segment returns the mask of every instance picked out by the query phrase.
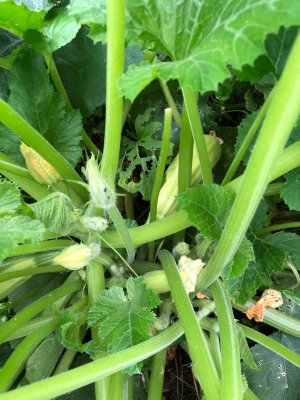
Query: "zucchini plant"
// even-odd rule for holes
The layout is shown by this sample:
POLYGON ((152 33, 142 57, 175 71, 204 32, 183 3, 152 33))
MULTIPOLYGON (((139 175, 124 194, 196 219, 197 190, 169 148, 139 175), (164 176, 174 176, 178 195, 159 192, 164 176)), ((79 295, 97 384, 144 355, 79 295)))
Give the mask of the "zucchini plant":
MULTIPOLYGON (((297 380, 300 375, 299 216, 300 172, 300 70, 299 1, 210 0, 119 0, 63 1, 2 0, 0 4, 0 297, 0 400, 53 399, 168 399, 167 381, 168 349, 175 345, 187 353, 200 398, 207 399, 298 399, 297 380)), ((196 398, 191 392, 185 398, 196 398)))

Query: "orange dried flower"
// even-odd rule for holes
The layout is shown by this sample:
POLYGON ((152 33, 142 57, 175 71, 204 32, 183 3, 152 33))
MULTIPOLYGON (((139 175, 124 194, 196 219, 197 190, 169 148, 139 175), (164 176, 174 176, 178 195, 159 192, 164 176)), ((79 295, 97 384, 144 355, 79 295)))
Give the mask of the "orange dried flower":
POLYGON ((277 308, 283 304, 282 296, 280 292, 276 290, 272 289, 268 289, 263 292, 261 299, 255 304, 248 309, 245 313, 248 319, 252 319, 254 317, 256 322, 262 322, 264 317, 265 307, 277 308))

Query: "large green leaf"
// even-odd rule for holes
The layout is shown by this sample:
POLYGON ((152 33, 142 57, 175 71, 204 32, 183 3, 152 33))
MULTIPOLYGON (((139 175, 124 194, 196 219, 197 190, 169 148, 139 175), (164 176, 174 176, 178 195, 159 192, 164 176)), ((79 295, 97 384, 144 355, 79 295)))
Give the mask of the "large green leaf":
POLYGON ((29 10, 26 6, 22 4, 18 5, 12 0, 2 0, 0 3, 0 27, 7 30, 12 33, 16 34, 17 36, 21 36, 28 29, 38 29, 42 27, 43 21, 45 15, 45 11, 33 11, 29 10))
POLYGON ((189 189, 185 192, 177 197, 180 208, 187 211, 191 223, 199 229, 202 235, 212 240, 218 240, 220 237, 227 218, 234 200, 235 194, 232 189, 218 186, 214 184, 215 185, 199 185, 193 188, 189 189))
MULTIPOLYGON (((234 200, 235 194, 231 188, 218 186, 213 184, 211 185, 199 185, 193 188, 189 189, 185 192, 177 197, 181 209, 185 210, 188 214, 189 219, 199 230, 201 235, 211 240, 219 240, 223 230, 234 200)), ((250 262, 255 260, 253 247, 250 241, 244 238, 233 259, 227 270, 227 274, 233 279, 239 276, 245 269, 250 262)))
POLYGON ((286 259, 290 258, 297 266, 300 261, 300 238, 297 234, 282 232, 276 232, 278 233, 268 235, 265 239, 257 238, 254 241, 254 249, 256 261, 249 264, 247 268, 241 272, 239 276, 234 276, 230 271, 226 271, 225 276, 225 280, 226 286, 230 294, 238 303, 243 304, 253 296, 260 287, 266 288, 272 284, 271 278, 271 274, 282 270, 286 259))
MULTIPOLYGON (((125 137, 122 144, 122 163, 119 172, 119 179, 118 184, 129 192, 132 193, 140 192, 144 200, 150 200, 153 187, 158 159, 158 151, 161 146, 161 141, 155 139, 155 135, 161 130, 162 123, 154 121, 152 115, 154 108, 148 108, 143 115, 139 115, 136 119, 135 123, 135 127, 137 139, 136 142, 125 137)), ((172 146, 169 147, 169 156, 172 151, 172 146)))
POLYGON ((89 34, 94 43, 101 41, 104 42, 106 38, 106 0, 89 0, 88 2, 84 0, 72 0, 68 7, 69 15, 75 17, 79 23, 87 25, 91 28, 89 34))
MULTIPOLYGON (((80 145, 81 137, 81 118, 80 114, 76 109, 69 112, 65 112, 65 103, 61 95, 54 93, 49 77, 43 61, 43 57, 37 54, 31 49, 26 49, 19 54, 9 75, 9 85, 11 92, 9 98, 9 104, 25 119, 35 128, 71 163, 75 166, 81 155, 81 149, 80 145)), ((23 160, 19 150, 20 139, 6 127, 2 125, 0 129, 1 146, 3 151, 11 157, 14 161, 21 163, 23 160)))
POLYGON ((102 105, 105 101, 106 55, 106 47, 100 43, 94 45, 92 41, 87 35, 87 31, 86 27, 82 27, 75 38, 71 42, 54 53, 54 60, 71 103, 74 108, 79 108, 82 114, 86 116, 90 115, 98 106, 102 105))
MULTIPOLYGON (((299 399, 299 389, 300 369, 298 368, 270 350, 258 344, 252 347, 251 352, 255 361, 261 370, 255 371, 246 367, 243 368, 243 371, 246 376, 249 387, 251 388, 259 399, 270 400, 295 400, 299 399)), ((300 355, 300 339, 291 336, 280 332, 277 332, 269 336, 296 353, 300 355)))
POLYGON ((276 32, 281 25, 287 26, 299 23, 300 5, 299 0, 279 0, 270 2, 269 0, 217 0, 213 2, 209 0, 170 0, 166 2, 162 0, 130 0, 127 4, 129 15, 128 29, 131 39, 135 42, 142 42, 144 47, 159 52, 166 53, 173 61, 130 68, 121 81, 120 86, 122 94, 133 100, 142 89, 150 82, 157 77, 167 81, 171 79, 178 79, 181 87, 189 86, 198 91, 203 92, 217 89, 217 85, 230 75, 228 64, 238 70, 245 64, 252 64, 257 57, 264 52, 264 41, 268 33, 276 32))
MULTIPOLYGON (((160 301, 156 293, 149 289, 143 281, 143 278, 129 278, 126 285, 127 293, 125 294, 122 287, 112 287, 111 289, 101 292, 96 302, 89 311, 88 316, 88 322, 90 326, 97 326, 99 329, 99 336, 103 339, 107 341, 107 349, 108 353, 113 353, 137 344, 151 337, 150 327, 150 323, 155 320, 155 316, 150 310, 158 305, 160 301)), ((133 367, 129 371, 133 373, 138 372, 139 368, 133 367)))
POLYGON ((24 33, 24 38, 28 44, 30 44, 35 50, 44 54, 50 53, 58 49, 73 40, 80 28, 80 25, 75 18, 69 15, 65 9, 58 9, 51 12, 51 17, 46 18, 42 29, 38 30, 30 29, 24 33))

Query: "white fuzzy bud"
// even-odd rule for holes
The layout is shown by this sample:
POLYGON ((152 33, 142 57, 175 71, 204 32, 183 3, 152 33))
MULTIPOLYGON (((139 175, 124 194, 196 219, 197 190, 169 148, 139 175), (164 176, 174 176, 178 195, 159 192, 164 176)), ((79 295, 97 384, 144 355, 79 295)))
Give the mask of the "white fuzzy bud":
POLYGON ((73 270, 78 270, 84 267, 90 263, 90 261, 94 259, 100 252, 100 244, 93 243, 88 246, 83 244, 76 244, 69 247, 65 249, 59 254, 53 258, 53 264, 62 266, 68 269, 73 270))
POLYGON ((92 154, 91 158, 87 161, 85 170, 83 167, 83 172, 87 178, 89 191, 92 202, 98 207, 107 210, 114 206, 116 202, 116 195, 114 190, 109 186, 100 172, 98 163, 96 160, 94 155, 92 154))
POLYGON ((82 217, 81 220, 82 223, 87 230, 96 231, 101 232, 106 230, 108 226, 108 222, 105 218, 99 217, 82 217))
POLYGON ((180 242, 173 248, 172 253, 174 257, 178 257, 183 256, 183 255, 188 256, 190 252, 189 245, 187 243, 183 242, 180 242))

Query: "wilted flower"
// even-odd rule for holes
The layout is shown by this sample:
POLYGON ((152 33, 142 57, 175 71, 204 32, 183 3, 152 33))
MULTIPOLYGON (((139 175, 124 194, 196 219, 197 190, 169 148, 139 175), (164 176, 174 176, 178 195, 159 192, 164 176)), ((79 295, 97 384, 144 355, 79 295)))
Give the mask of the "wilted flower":
POLYGON ((180 272, 181 277, 182 277, 184 285, 186 289, 187 293, 193 292, 195 289, 198 274, 202 271, 204 266, 205 266, 205 262, 204 264, 201 259, 198 259, 194 260, 184 255, 182 256, 181 256, 178 262, 178 268, 180 272))
POLYGON ((260 322, 262 322, 264 317, 265 307, 277 308, 283 304, 282 296, 280 292, 276 290, 272 289, 268 289, 263 292, 263 293, 260 300, 255 304, 248 309, 245 313, 248 319, 252 319, 255 315, 256 316, 255 321, 260 322))
POLYGON ((65 249, 59 254, 53 258, 53 263, 60 265, 68 269, 73 270, 77 270, 82 268, 89 264, 91 260, 92 260, 99 254, 100 250, 100 244, 93 243, 88 246, 83 244, 76 244, 69 247, 65 249))
POLYGON ((108 184, 103 177, 100 172, 98 163, 96 160, 94 155, 92 154, 91 158, 87 161, 85 170, 83 167, 83 172, 87 179, 89 192, 92 200, 95 205, 105 210, 106 210, 114 206, 116 202, 116 195, 114 191, 108 184))
POLYGON ((54 167, 50 164, 33 149, 22 142, 20 146, 20 150, 25 159, 26 165, 31 175, 38 183, 43 184, 50 185, 56 183, 61 177, 54 167))

